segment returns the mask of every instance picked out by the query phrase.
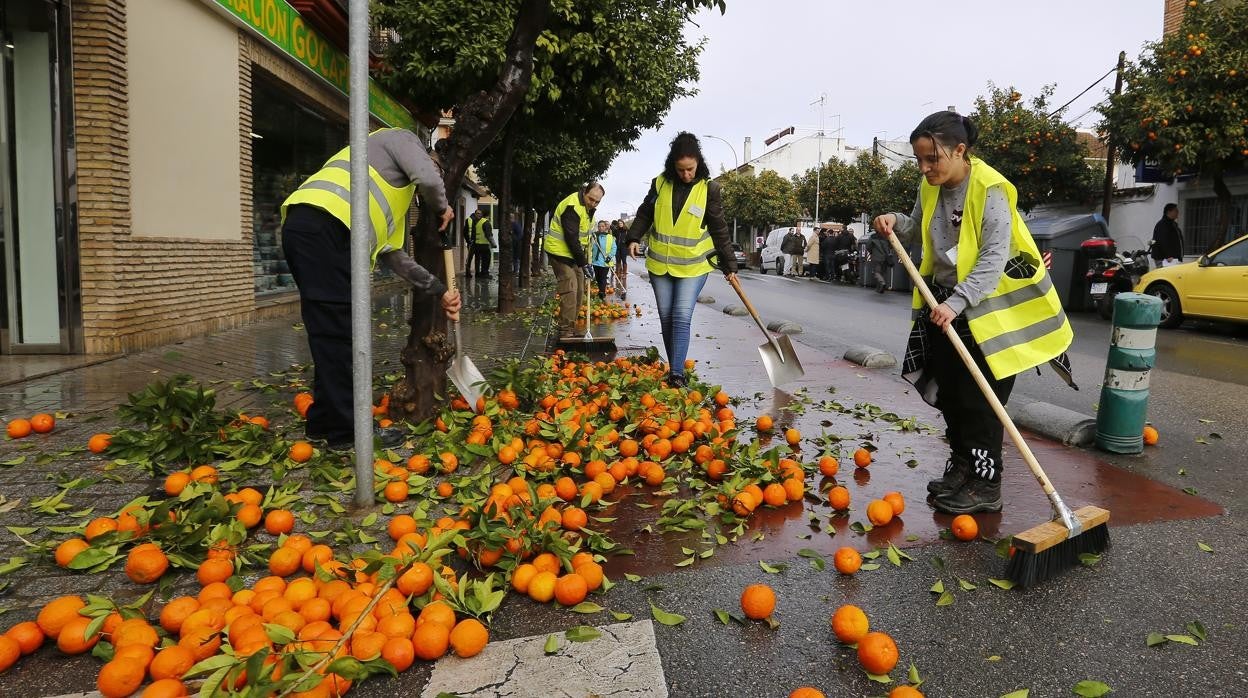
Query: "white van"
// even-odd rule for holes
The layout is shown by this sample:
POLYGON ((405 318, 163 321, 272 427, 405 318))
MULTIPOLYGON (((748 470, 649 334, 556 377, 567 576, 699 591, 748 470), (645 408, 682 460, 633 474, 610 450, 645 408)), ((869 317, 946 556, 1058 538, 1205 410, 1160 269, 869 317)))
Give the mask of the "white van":
MULTIPOLYGON (((788 256, 781 252, 781 244, 785 236, 792 230, 794 226, 787 226, 771 230, 766 236, 764 245, 761 249, 761 263, 760 272, 764 274, 771 270, 780 275, 784 274, 788 256)), ((808 247, 816 237, 816 230, 812 227, 804 227, 800 229, 806 238, 808 247)))

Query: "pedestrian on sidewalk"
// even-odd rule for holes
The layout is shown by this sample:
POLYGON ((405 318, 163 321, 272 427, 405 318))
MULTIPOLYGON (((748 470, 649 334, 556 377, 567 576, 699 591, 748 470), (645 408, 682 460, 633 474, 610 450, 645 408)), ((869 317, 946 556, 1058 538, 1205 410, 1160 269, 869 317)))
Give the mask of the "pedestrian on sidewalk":
POLYGON ((800 228, 790 228, 790 232, 781 241, 781 252, 788 256, 785 277, 792 277, 800 275, 806 247, 806 240, 800 228))
POLYGON ((686 384, 685 363, 690 341, 690 323, 697 299, 713 266, 709 258, 718 257, 717 266, 728 279, 735 281, 737 269, 729 231, 724 217, 720 185, 712 180, 697 138, 692 133, 682 132, 673 139, 662 173, 653 179, 648 193, 637 212, 626 237, 630 256, 639 255, 642 237, 649 235, 646 257, 646 267, 655 294, 665 348, 670 367, 669 384, 681 388, 686 384))
POLYGON ((825 281, 831 281, 833 277, 833 269, 835 262, 835 239, 836 235, 835 231, 828 229, 820 230, 819 259, 820 257, 820 278, 825 281))
POLYGON ((1163 209, 1163 216, 1155 225, 1149 248, 1150 257, 1154 260, 1154 269, 1181 263, 1183 258, 1182 248, 1183 244, 1181 230, 1177 223, 1178 213, 1178 206, 1174 203, 1167 203, 1163 209))
MULTIPOLYGON (((350 147, 332 156, 322 169, 305 180, 282 204, 282 246, 300 295, 302 316, 315 369, 312 404, 307 413, 306 434, 309 439, 325 441, 332 448, 349 447, 354 441, 351 308, 350 147)), ((448 319, 457 320, 461 304, 458 292, 449 291, 439 279, 414 261, 404 250, 407 212, 418 187, 424 209, 435 213, 443 231, 453 218, 439 173, 418 135, 406 129, 381 129, 369 135, 367 145, 373 268, 379 260, 424 295, 439 299, 448 319)), ((400 444, 404 435, 397 429, 377 430, 384 446, 400 444)))
POLYGON ((556 206, 543 247, 556 278, 556 289, 559 296, 558 337, 569 337, 575 335, 579 307, 584 305, 587 288, 587 279, 582 269, 589 264, 587 254, 595 211, 605 194, 605 189, 596 181, 590 181, 581 190, 567 196, 556 206))
POLYGON ((876 292, 882 294, 887 290, 891 290, 890 280, 895 259, 891 246, 886 237, 877 230, 873 232, 868 240, 867 251, 871 262, 876 292))
POLYGON ((463 240, 465 247, 465 268, 464 275, 468 278, 473 278, 474 262, 476 256, 475 235, 475 227, 477 223, 483 216, 483 212, 480 208, 473 211, 465 222, 463 230, 463 240))
POLYGON ((1016 187, 985 162, 970 154, 979 134, 972 120, 947 110, 926 117, 909 137, 923 177, 913 212, 908 216, 898 212, 879 215, 872 224, 886 238, 896 233, 907 241, 919 234, 923 248, 920 270, 940 305, 929 313, 917 288, 912 299, 914 318, 902 370, 926 401, 942 411, 951 453, 942 476, 927 483, 936 510, 953 514, 1001 511, 1002 425, 943 330, 952 324, 1002 404, 1007 401, 1018 373, 1048 361, 1073 387, 1066 351, 1074 335, 1029 231, 1018 212, 1016 187))
POLYGON ((610 268, 615 263, 616 251, 615 237, 611 234, 608 222, 604 220, 599 222, 592 243, 593 250, 591 260, 599 297, 605 299, 607 284, 610 268))
POLYGON ((803 275, 808 275, 817 278, 819 271, 821 240, 819 228, 816 228, 812 237, 807 246, 803 260, 803 275))
POLYGON ((492 263, 492 247, 494 243, 494 237, 489 218, 483 206, 477 210, 478 217, 473 225, 473 244, 476 261, 476 273, 478 279, 491 279, 490 270, 492 263))
POLYGON ((621 301, 626 300, 627 296, 628 247, 626 243, 628 228, 621 219, 616 219, 612 224, 612 230, 616 246, 616 265, 615 274, 621 288, 621 301))

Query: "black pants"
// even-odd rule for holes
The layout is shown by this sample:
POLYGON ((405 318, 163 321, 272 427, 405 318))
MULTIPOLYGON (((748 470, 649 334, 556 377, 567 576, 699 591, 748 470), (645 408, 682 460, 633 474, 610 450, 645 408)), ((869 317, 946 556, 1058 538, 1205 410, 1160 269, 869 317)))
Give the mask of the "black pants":
POLYGON ((605 266, 593 266, 594 277, 598 288, 598 293, 600 297, 605 298, 606 294, 606 288, 609 268, 605 266))
MULTIPOLYGON (((946 422, 946 435, 953 453, 968 459, 972 466, 972 474, 981 479, 999 483, 1001 477, 1003 426, 950 341, 939 329, 932 325, 929 329, 930 346, 927 367, 937 382, 937 408, 941 410, 946 422)), ((954 321, 968 350, 1003 405, 1007 402, 1015 381, 1014 376, 999 380, 994 378, 980 349, 971 338, 963 317, 954 321)))
POLYGON ((473 244, 476 261, 476 274, 480 276, 489 274, 490 269, 492 262, 492 252, 490 244, 473 244))
POLYGON ((354 435, 352 344, 350 293, 350 237, 347 227, 331 215, 313 207, 300 205, 290 209, 282 229, 283 251, 300 294, 302 316, 315 369, 313 388, 314 402, 307 413, 306 434, 309 439, 324 439, 331 443, 351 442, 354 435))

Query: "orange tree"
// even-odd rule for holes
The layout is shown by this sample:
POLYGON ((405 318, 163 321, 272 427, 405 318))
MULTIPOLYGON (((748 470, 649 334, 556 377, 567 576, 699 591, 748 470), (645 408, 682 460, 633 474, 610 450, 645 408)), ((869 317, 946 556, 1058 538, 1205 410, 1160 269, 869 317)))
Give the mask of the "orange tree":
POLYGON ((1043 202, 1088 201, 1096 188, 1096 176, 1085 160, 1088 154, 1077 139, 1075 130, 1061 120, 1061 110, 1050 113, 1049 99, 1055 90, 1053 85, 1046 86, 1029 104, 1024 104, 1023 96, 1013 88, 1003 89, 989 83, 989 94, 976 99, 975 110, 971 116, 981 133, 975 151, 1018 188, 1018 207, 1026 212, 1043 202))
POLYGON ((1179 29, 1146 46, 1138 61, 1127 63, 1124 74, 1125 88, 1120 95, 1112 96, 1102 112, 1101 128, 1109 134, 1110 142, 1119 148, 1124 161, 1136 164, 1146 161, 1155 162, 1162 171, 1174 174, 1189 173, 1211 180, 1218 202, 1218 224, 1210 249, 1223 244, 1230 223, 1231 195, 1224 176, 1248 165, 1248 108, 1245 92, 1248 87, 1248 4, 1237 2, 1202 2, 1190 1, 1179 29))

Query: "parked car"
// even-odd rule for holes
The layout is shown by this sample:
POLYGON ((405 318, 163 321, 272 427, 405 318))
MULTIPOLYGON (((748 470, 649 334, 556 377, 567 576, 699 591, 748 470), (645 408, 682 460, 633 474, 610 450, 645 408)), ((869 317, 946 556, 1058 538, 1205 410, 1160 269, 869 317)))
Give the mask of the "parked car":
POLYGON ((1186 317, 1235 322, 1248 322, 1248 235, 1245 235, 1194 261, 1157 269, 1144 275, 1136 287, 1136 291, 1157 296, 1163 302, 1161 327, 1170 328, 1177 327, 1186 317))
POLYGON ((744 269, 748 268, 748 258, 741 245, 732 242, 732 245, 735 261, 739 269, 744 269))

